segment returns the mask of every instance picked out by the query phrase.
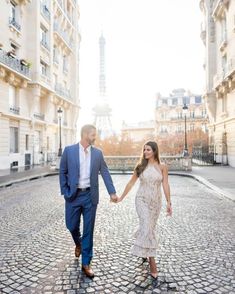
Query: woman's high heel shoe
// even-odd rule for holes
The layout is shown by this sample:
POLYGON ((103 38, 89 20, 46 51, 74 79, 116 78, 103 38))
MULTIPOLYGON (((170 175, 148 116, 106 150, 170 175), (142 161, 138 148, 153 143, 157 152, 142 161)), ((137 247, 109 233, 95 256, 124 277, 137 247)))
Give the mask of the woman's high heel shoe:
POLYGON ((141 265, 142 265, 149 260, 146 258, 141 258, 142 260, 141 265))

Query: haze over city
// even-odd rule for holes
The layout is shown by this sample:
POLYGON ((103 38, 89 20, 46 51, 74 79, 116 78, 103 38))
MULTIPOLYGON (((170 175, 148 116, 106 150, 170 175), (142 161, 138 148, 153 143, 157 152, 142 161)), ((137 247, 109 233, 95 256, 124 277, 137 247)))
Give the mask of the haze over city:
POLYGON ((170 0, 161 1, 149 0, 144 1, 124 0, 117 1, 111 0, 96 1, 92 0, 80 0, 80 6, 81 16, 79 25, 82 37, 80 51, 80 90, 81 110, 78 125, 78 129, 84 122, 93 122, 92 108, 99 99, 99 38, 102 31, 106 41, 105 53, 106 73, 107 100, 112 109, 112 123, 115 129, 119 130, 123 120, 129 123, 136 123, 139 121, 154 119, 155 96, 157 91, 166 96, 175 88, 184 88, 196 94, 203 94, 205 75, 203 70, 204 54, 203 44, 200 38, 200 26, 202 18, 198 1, 190 0, 182 0, 178 1, 170 0))

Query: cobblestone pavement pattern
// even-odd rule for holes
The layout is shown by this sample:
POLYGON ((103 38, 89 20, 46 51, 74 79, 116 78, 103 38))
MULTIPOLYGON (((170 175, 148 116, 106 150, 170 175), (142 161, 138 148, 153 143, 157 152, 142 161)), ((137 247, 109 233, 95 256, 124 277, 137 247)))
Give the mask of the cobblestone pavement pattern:
MULTIPOLYGON (((157 282, 149 276, 147 264, 141 265, 141 261, 129 254, 133 234, 138 223, 134 205, 134 198, 137 186, 123 202, 117 205, 111 203, 101 180, 101 198, 98 210, 96 222, 93 266, 96 276, 93 281, 85 277, 80 268, 80 261, 74 257, 74 246, 70 236, 64 225, 64 203, 63 198, 59 197, 58 176, 15 185, 1 190, 0 205, 0 293, 55 293, 59 294, 94 293, 177 293, 194 294, 211 293, 215 294, 226 293, 235 293, 234 245, 234 203, 228 200, 217 197, 214 192, 192 179, 174 176, 170 177, 174 213, 172 218, 166 217, 164 206, 159 221, 160 247, 157 253, 157 260, 160 273, 157 282)), ((130 176, 113 176, 115 184, 120 193, 130 176)))

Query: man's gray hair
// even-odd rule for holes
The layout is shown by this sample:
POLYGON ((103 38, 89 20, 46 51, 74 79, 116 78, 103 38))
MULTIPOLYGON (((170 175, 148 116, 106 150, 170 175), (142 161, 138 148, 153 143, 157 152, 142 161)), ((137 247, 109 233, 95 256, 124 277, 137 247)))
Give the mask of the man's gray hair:
POLYGON ((81 131, 81 138, 86 132, 86 134, 90 132, 92 130, 96 130, 96 127, 94 125, 90 124, 85 124, 87 125, 82 126, 81 131))

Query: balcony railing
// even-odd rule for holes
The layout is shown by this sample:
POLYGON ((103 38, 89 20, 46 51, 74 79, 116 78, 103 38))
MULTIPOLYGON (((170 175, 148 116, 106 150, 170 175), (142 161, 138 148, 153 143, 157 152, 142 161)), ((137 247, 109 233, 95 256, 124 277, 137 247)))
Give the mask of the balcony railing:
POLYGON ((43 39, 41 41, 41 45, 47 49, 48 50, 50 50, 50 47, 47 41, 43 39))
MULTIPOLYGON (((65 8, 65 7, 62 2, 61 0, 57 0, 58 3, 61 9, 66 16, 73 25, 74 25, 74 20, 73 20, 71 15, 69 13, 65 8)), ((73 0, 75 2, 75 6, 76 6, 76 2, 77 1, 73 0)))
POLYGON ((8 55, 8 53, 3 50, 0 50, 0 63, 2 63, 14 70, 28 77, 29 77, 29 68, 21 63, 22 62, 18 59, 8 55))
POLYGON ((215 75, 213 79, 213 84, 214 88, 218 87, 222 82, 226 74, 227 70, 225 69, 215 75))
POLYGON ((33 117, 34 115, 34 119, 35 118, 39 120, 44 120, 45 119, 45 115, 41 113, 34 113, 33 117))
MULTIPOLYGON (((118 173, 120 172, 125 173, 131 171, 131 173, 134 169, 140 157, 136 156, 105 156, 105 160, 108 166, 110 171, 114 173, 116 172, 118 173)), ((185 158, 181 156, 161 156, 161 161, 165 163, 168 167, 170 171, 183 170, 190 170, 192 169, 191 162, 191 157, 185 158)))
POLYGON ((21 25, 17 23, 16 19, 12 17, 10 17, 9 20, 9 25, 13 26, 15 28, 19 31, 21 31, 21 25))
POLYGON ((228 65, 228 69, 227 74, 230 75, 234 73, 235 71, 235 57, 230 59, 229 60, 228 65))
POLYGON ((71 99, 71 94, 69 90, 65 88, 61 85, 59 84, 55 84, 55 88, 54 88, 57 94, 63 97, 65 97, 69 99, 71 99))
POLYGON ((15 114, 19 115, 20 111, 20 108, 16 106, 10 106, 9 109, 9 111, 15 114))
POLYGON ((73 47, 71 38, 69 38, 68 34, 60 29, 59 24, 56 22, 54 22, 54 30, 60 37, 65 43, 69 48, 69 49, 73 49, 73 47))
POLYGON ((44 17, 49 20, 50 20, 50 16, 51 16, 50 12, 48 8, 45 4, 41 4, 41 12, 44 17))

